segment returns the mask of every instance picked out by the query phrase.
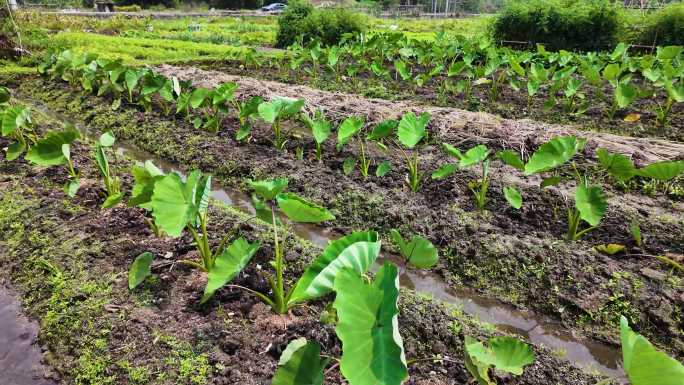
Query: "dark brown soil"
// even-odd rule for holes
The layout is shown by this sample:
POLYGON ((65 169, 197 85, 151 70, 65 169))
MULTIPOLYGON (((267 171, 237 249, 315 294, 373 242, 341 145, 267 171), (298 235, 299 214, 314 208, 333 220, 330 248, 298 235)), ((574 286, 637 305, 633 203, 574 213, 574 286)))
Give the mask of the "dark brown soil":
MULTIPOLYGON (((142 210, 121 206, 108 210, 99 209, 103 194, 90 159, 90 149, 84 144, 76 144, 72 156, 86 183, 73 201, 65 197, 60 188, 67 176, 61 168, 34 168, 21 161, 0 163, 0 233, 4 252, 0 256, 0 277, 9 278, 24 294, 24 303, 29 314, 41 322, 40 341, 46 351, 46 360, 62 377, 62 383, 114 384, 123 385, 144 383, 167 384, 269 384, 280 354, 289 341, 302 336, 319 342, 327 355, 340 356, 340 345, 331 326, 323 325, 318 319, 324 301, 296 309, 286 316, 278 316, 243 292, 223 288, 206 307, 198 304, 205 277, 175 262, 194 256, 188 236, 176 240, 155 238, 146 227, 142 210), (127 287, 126 271, 133 260, 141 251, 153 251, 157 257, 153 270, 153 278, 131 293, 127 287)), ((450 360, 440 363, 421 362, 411 366, 409 384, 467 384, 468 378, 462 360, 462 339, 464 334, 486 337, 489 333, 473 322, 458 318, 455 313, 434 302, 403 292, 400 302, 400 324, 408 358, 423 358, 439 354, 450 360), (455 322, 461 330, 452 328, 455 322)), ((552 352, 535 347, 537 358, 521 377, 496 377, 500 384, 594 384, 598 379, 581 373, 555 358, 552 352)), ((266 265, 272 257, 267 228, 256 225, 243 225, 240 230, 247 239, 262 239, 265 243, 245 272, 235 282, 261 291, 266 286, 254 271, 256 264, 266 265)), ((285 243, 290 268, 286 278, 289 282, 302 271, 302 266, 321 250, 290 236, 285 243)), ((235 210, 211 207, 210 214, 212 245, 217 244, 223 230, 230 228, 242 217, 235 210)), ((343 384, 337 370, 331 370, 325 379, 327 384, 343 384)), ((117 166, 123 175, 129 162, 120 159, 117 166)))
MULTIPOLYGON (((306 155, 314 149, 310 139, 291 140, 285 153, 271 147, 269 128, 258 124, 253 142, 246 145, 234 142, 235 121, 229 118, 218 136, 198 131, 182 120, 153 113, 145 115, 133 105, 112 113, 108 101, 71 92, 65 85, 25 77, 17 89, 19 97, 42 102, 76 120, 84 122, 99 130, 114 130, 117 136, 165 159, 210 172, 225 182, 254 178, 287 176, 292 190, 329 207, 338 218, 330 226, 342 233, 355 229, 375 228, 385 234, 392 228, 416 232, 427 237, 440 247, 442 258, 435 270, 454 285, 465 285, 524 308, 530 308, 559 319, 567 326, 609 341, 617 342, 617 321, 622 313, 655 343, 679 357, 684 354, 683 321, 680 315, 684 300, 681 276, 651 256, 668 252, 676 259, 684 252, 683 220, 684 204, 680 198, 657 194, 653 197, 641 194, 641 188, 633 185, 626 193, 607 183, 610 211, 600 227, 581 241, 569 244, 560 240, 566 228, 565 212, 570 186, 539 191, 537 178, 522 178, 496 163, 492 167, 492 186, 486 212, 475 211, 466 183, 478 176, 476 170, 459 172, 455 177, 440 181, 425 180, 419 193, 411 194, 404 184, 403 162, 399 154, 374 154, 392 161, 393 171, 386 177, 364 179, 356 173, 346 177, 341 170, 342 160, 357 150, 348 148, 337 154, 329 141, 324 147, 324 161, 319 163, 309 158, 299 162, 293 155, 296 146, 302 146, 306 155), (500 187, 514 183, 523 193, 525 205, 521 212, 508 208, 500 187), (632 219, 638 220, 647 241, 643 249, 637 248, 626 229, 632 219), (603 243, 627 244, 627 252, 610 257, 600 254, 591 247, 603 243)), ((647 159, 660 159, 683 145, 659 140, 649 147, 649 140, 595 134, 590 136, 589 151, 596 147, 595 140, 608 145, 613 137, 647 159)), ((448 141, 465 148, 479 142, 483 135, 473 135, 475 122, 464 120, 465 129, 431 129, 435 139, 448 141)), ((421 168, 429 172, 449 160, 432 143, 421 149, 421 168)), ((529 121, 508 125, 507 137, 517 141, 516 127, 526 133, 539 132, 543 125, 528 129, 529 121)), ((590 163, 580 161, 580 168, 590 173, 595 183, 603 182, 590 163)), ((540 138, 530 143, 523 141, 527 152, 533 151, 540 138)), ((491 148, 502 148, 501 142, 487 141, 491 148)), ((328 105, 339 99, 336 94, 329 94, 328 105)), ((569 129, 554 125, 553 130, 569 129)), ((401 114, 401 103, 394 113, 401 114)), ((489 132, 499 132, 493 126, 489 132)))

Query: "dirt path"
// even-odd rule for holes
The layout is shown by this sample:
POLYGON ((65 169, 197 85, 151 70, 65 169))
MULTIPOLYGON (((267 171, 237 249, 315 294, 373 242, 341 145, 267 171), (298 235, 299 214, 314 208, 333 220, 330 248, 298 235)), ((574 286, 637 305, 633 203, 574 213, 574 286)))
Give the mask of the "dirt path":
POLYGON ((243 96, 259 95, 268 98, 276 96, 284 96, 296 98, 305 98, 309 109, 321 108, 327 115, 339 119, 356 114, 363 115, 372 123, 391 118, 396 118, 406 111, 428 112, 432 115, 431 124, 433 131, 440 139, 451 143, 470 142, 486 143, 492 147, 501 147, 517 149, 522 152, 529 151, 553 137, 564 135, 575 135, 589 138, 588 150, 603 147, 615 152, 631 155, 637 164, 649 163, 662 160, 684 159, 684 143, 680 143, 657 139, 625 137, 606 133, 596 133, 578 130, 570 126, 555 125, 526 120, 515 120, 505 119, 486 113, 471 112, 454 108, 421 106, 415 103, 404 101, 390 101, 379 99, 368 99, 360 96, 319 90, 304 86, 230 75, 217 71, 208 71, 192 67, 161 65, 153 69, 168 77, 175 76, 185 80, 192 80, 193 85, 212 88, 221 83, 232 82, 239 84, 238 95, 243 96))

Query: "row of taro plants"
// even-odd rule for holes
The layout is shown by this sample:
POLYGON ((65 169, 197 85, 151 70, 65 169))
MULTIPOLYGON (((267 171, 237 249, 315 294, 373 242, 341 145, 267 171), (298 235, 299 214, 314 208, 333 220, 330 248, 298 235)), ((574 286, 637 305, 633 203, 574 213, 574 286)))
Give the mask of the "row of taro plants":
MULTIPOLYGON (((494 47, 489 40, 478 38, 448 37, 443 33, 438 33, 434 41, 410 39, 403 34, 386 32, 372 35, 358 35, 334 46, 324 47, 316 40, 304 46, 300 43, 290 46, 289 66, 271 61, 270 65, 277 65, 287 77, 292 72, 297 79, 303 74, 316 78, 322 73, 357 84, 364 78, 370 76, 381 80, 402 82, 402 88, 414 89, 428 87, 436 89, 438 102, 445 104, 448 95, 461 95, 467 100, 472 100, 474 88, 480 88, 495 103, 507 86, 511 92, 526 94, 528 110, 535 99, 543 98, 543 107, 546 111, 560 105, 566 114, 583 115, 598 102, 603 102, 606 106, 602 113, 611 120, 619 110, 628 108, 638 101, 651 101, 651 111, 662 126, 667 126, 673 105, 684 102, 684 69, 681 65, 683 46, 659 47, 654 55, 630 56, 628 52, 629 46, 621 43, 610 53, 597 53, 579 54, 566 51, 548 52, 539 44, 536 51, 518 51, 505 47, 494 47)), ((640 120, 640 114, 630 114, 624 118, 628 121, 640 120)))
MULTIPOLYGON (((273 237, 274 253, 271 263, 274 273, 262 272, 271 289, 267 292, 229 283, 245 268, 260 247, 260 241, 250 242, 229 231, 217 244, 212 244, 208 225, 211 188, 211 176, 192 170, 185 179, 175 173, 166 174, 149 161, 132 169, 134 182, 127 205, 145 209, 149 214, 148 223, 157 236, 179 238, 185 231, 191 235, 199 258, 182 260, 183 264, 207 274, 207 282, 200 303, 206 303, 216 291, 226 286, 246 291, 271 307, 275 313, 285 314, 292 308, 333 293, 336 332, 342 343, 342 356, 338 358, 322 356, 317 342, 300 339, 292 341, 284 351, 272 382, 280 385, 322 384, 330 359, 337 360, 342 374, 351 385, 402 384, 408 377, 408 366, 423 359, 406 360, 398 325, 398 310, 399 283, 397 266, 386 262, 371 280, 366 273, 380 254, 381 243, 375 231, 355 232, 331 242, 309 266, 291 288, 286 289, 283 241, 278 231, 287 231, 278 217, 280 211, 292 222, 318 223, 334 219, 333 215, 325 208, 287 191, 288 181, 283 178, 250 182, 255 201, 256 217, 271 224, 273 237)), ((70 145, 80 137, 79 131, 72 127, 38 136, 32 125, 30 112, 26 106, 11 103, 8 89, 0 90, 0 102, 3 136, 14 140, 7 151, 7 158, 16 159, 25 151, 25 160, 40 166, 65 166, 71 178, 65 187, 66 194, 74 196, 78 189, 78 174, 71 160, 70 145)), ((493 369, 519 375, 525 366, 533 362, 534 356, 529 346, 511 337, 492 337, 487 344, 467 336, 464 341, 466 368, 479 384, 496 384, 490 377, 493 369)), ((633 332, 623 318, 621 330, 625 368, 633 385, 652 384, 654 374, 680 377, 684 371, 680 363, 655 349, 645 338, 633 332)), ((584 145, 584 141, 573 137, 554 138, 540 148, 525 165, 515 153, 501 152, 496 156, 515 167, 534 172, 547 171, 567 161, 584 145)), ((102 208, 121 204, 125 194, 114 169, 107 160, 107 153, 115 142, 114 136, 108 132, 101 135, 94 146, 94 161, 101 175, 106 196, 102 208)), ((417 235, 406 241, 398 232, 392 231, 392 239, 408 263, 420 268, 431 268, 437 261, 437 251, 430 242, 417 235)), ((129 288, 134 289, 150 275, 154 255, 147 252, 136 257, 129 271, 129 288)), ((463 154, 454 147, 444 146, 459 159, 459 167, 488 162, 489 150, 477 147, 463 154)), ((643 175, 650 168, 659 172, 681 167, 681 163, 660 163, 631 171, 643 175)), ((424 131, 429 117, 408 115, 409 126, 419 125, 424 131)), ((144 79, 139 88, 130 88, 130 98, 142 98, 144 79)), ((618 155, 605 153, 604 157, 612 157, 612 164, 622 160, 618 155)), ((451 168, 447 165, 436 172, 446 175, 451 168)), ((159 95, 146 93, 151 104, 159 95)), ((581 217, 584 204, 578 202, 577 209, 581 217)), ((447 361, 445 357, 433 357, 435 361, 447 361)), ((174 89, 179 82, 171 79, 171 85, 174 89)), ((124 80, 129 69, 123 68, 124 80)), ((259 103, 258 110, 269 102, 259 103)))
MULTIPOLYGON (((315 158, 322 160, 322 145, 332 136, 334 124, 320 109, 310 114, 304 108, 306 100, 281 97, 265 100, 259 95, 240 101, 235 94, 237 83, 222 84, 213 89, 195 87, 174 77, 169 79, 146 68, 130 68, 115 60, 102 59, 88 54, 64 51, 47 56, 40 71, 82 87, 85 91, 113 97, 112 108, 118 108, 124 98, 129 103, 136 103, 149 112, 156 104, 163 113, 181 115, 197 128, 217 133, 232 110, 239 122, 235 139, 239 141, 248 141, 251 136, 254 119, 259 119, 272 127, 274 147, 282 150, 289 139, 284 123, 302 122, 309 131, 316 147, 315 158)), ((554 138, 542 145, 525 163, 518 153, 511 150, 493 152, 484 145, 478 145, 464 152, 447 143, 443 143, 444 152, 456 158, 457 162, 446 164, 431 172, 431 179, 444 179, 456 171, 479 166, 482 174, 468 186, 473 193, 475 204, 480 210, 486 207, 490 183, 489 170, 491 161, 500 161, 520 171, 526 176, 540 174, 545 177, 539 187, 544 188, 575 180, 574 206, 569 206, 567 212, 568 221, 567 240, 576 240, 599 225, 607 210, 607 200, 601 187, 590 184, 589 175, 580 172, 572 158, 584 149, 586 139, 571 136, 554 138), (583 229, 582 220, 590 226, 583 229)), ((429 173, 422 170, 420 163, 420 152, 428 140, 429 114, 408 112, 399 120, 389 119, 374 125, 366 124, 364 116, 350 116, 341 120, 336 128, 337 150, 356 144, 356 156, 347 157, 343 163, 344 174, 350 174, 357 168, 364 178, 371 176, 371 166, 375 165, 375 177, 383 177, 391 170, 392 164, 387 160, 373 159, 373 155, 391 152, 402 154, 407 172, 406 183, 416 193, 429 173)), ((596 152, 602 177, 607 174, 618 184, 625 184, 635 177, 650 180, 668 193, 671 186, 684 171, 684 161, 664 161, 637 168, 627 156, 600 149, 596 152)), ((513 208, 520 209, 523 204, 523 196, 514 186, 504 186, 502 193, 513 208)), ((298 157, 303 157, 301 147, 297 147, 298 157)))

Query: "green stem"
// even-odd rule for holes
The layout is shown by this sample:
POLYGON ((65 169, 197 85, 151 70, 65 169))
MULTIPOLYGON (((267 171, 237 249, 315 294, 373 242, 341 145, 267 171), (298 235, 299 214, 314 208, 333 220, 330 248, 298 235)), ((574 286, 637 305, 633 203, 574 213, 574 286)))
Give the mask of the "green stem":
POLYGON ((276 278, 274 284, 272 281, 272 288, 274 292, 274 304, 275 302, 274 310, 281 314, 285 314, 287 311, 287 305, 284 298, 284 291, 283 274, 284 270, 282 250, 280 246, 279 238, 277 230, 277 225, 275 207, 274 205, 271 206, 272 216, 272 222, 274 237, 275 259, 276 278))

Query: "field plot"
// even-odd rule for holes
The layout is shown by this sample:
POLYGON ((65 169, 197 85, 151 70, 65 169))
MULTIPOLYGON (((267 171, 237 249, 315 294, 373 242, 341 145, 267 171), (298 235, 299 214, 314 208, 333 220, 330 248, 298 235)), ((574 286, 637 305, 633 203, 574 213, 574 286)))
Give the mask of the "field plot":
POLYGON ((377 20, 372 33, 326 47, 317 42, 274 51, 275 18, 158 21, 108 20, 89 27, 71 18, 38 19, 29 13, 22 22, 33 27, 30 46, 47 54, 10 64, 0 73, 1 147, 6 150, 0 168, 0 279, 18 291, 26 314, 39 322, 38 336, 49 381, 58 384, 417 384, 579 384, 616 383, 681 385, 684 377, 684 169, 682 46, 661 47, 652 55, 635 54, 624 45, 600 54, 512 50, 480 39, 486 17, 468 21, 377 20), (652 355, 648 365, 635 365, 629 356, 652 355), (458 38, 433 31, 442 28, 469 36, 458 38))

